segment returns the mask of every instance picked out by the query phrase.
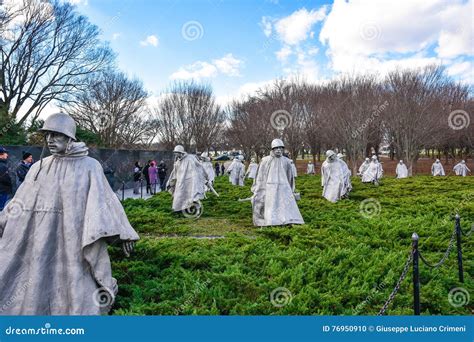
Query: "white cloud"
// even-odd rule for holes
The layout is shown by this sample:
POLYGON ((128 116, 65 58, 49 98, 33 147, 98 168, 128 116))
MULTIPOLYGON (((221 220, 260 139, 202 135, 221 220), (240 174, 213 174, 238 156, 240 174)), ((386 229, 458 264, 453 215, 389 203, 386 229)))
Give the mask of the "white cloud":
POLYGON ((261 23, 264 33, 268 38, 275 31, 274 37, 283 44, 280 49, 274 53, 276 57, 282 64, 282 72, 290 77, 297 75, 301 76, 310 81, 314 81, 318 80, 319 74, 319 69, 313 56, 317 54, 320 50, 309 41, 314 38, 315 33, 312 29, 316 23, 323 21, 326 16, 327 6, 323 6, 317 9, 308 10, 304 8, 298 10, 286 17, 278 19, 269 19, 267 16, 262 18, 261 23))
POLYGON ((238 88, 236 92, 225 94, 227 95, 216 96, 216 102, 220 105, 224 107, 231 103, 234 100, 239 100, 255 94, 257 90, 265 87, 273 83, 275 80, 266 80, 268 81, 254 82, 248 82, 242 85, 238 88))
POLYGON ((112 36, 112 40, 117 40, 121 35, 121 33, 113 33, 112 36))
POLYGON ((82 5, 87 6, 88 4, 88 0, 68 0, 68 2, 74 5, 82 5))
POLYGON ((223 57, 222 58, 213 60, 213 63, 220 72, 226 75, 231 76, 240 76, 239 71, 240 68, 243 62, 241 60, 237 59, 230 53, 229 53, 223 57))
POLYGON ((140 40, 140 45, 143 46, 147 46, 151 45, 152 46, 157 47, 159 43, 159 38, 154 35, 148 35, 145 40, 141 41, 140 40))
POLYGON ((428 1, 421 0, 399 1, 385 1, 374 4, 367 1, 358 0, 347 2, 343 0, 335 0, 330 13, 328 14, 320 33, 319 38, 322 43, 328 47, 326 53, 330 60, 329 66, 336 72, 362 72, 371 71, 383 74, 398 67, 419 67, 433 63, 443 63, 448 66, 452 61, 448 60, 464 54, 472 54, 473 39, 472 27, 472 21, 469 16, 472 11, 472 0, 465 2, 458 0, 449 1, 439 0, 428 1), (434 56, 429 50, 436 46, 434 56))
POLYGON ((254 95, 257 90, 265 87, 270 85, 275 81, 273 80, 265 80, 267 81, 253 82, 248 82, 239 87, 239 88, 235 96, 237 98, 239 98, 243 96, 254 95))
POLYGON ((283 61, 281 62, 286 62, 288 58, 292 53, 292 51, 290 47, 286 45, 285 44, 280 50, 275 53, 278 60, 283 61))
POLYGON ((243 62, 235 57, 230 53, 221 58, 212 60, 211 62, 202 61, 198 61, 192 64, 180 68, 169 77, 173 80, 178 79, 197 79, 212 78, 217 76, 220 74, 233 77, 240 76, 239 72, 243 62))
POLYGON ((169 78, 173 80, 178 79, 188 80, 186 79, 198 79, 216 77, 218 69, 213 65, 207 62, 198 61, 187 66, 179 68, 179 70, 173 73, 169 78))
POLYGON ((308 11, 304 8, 294 12, 289 16, 276 21, 275 25, 275 29, 280 39, 286 44, 291 45, 295 45, 307 39, 314 24, 325 19, 327 6, 322 6, 320 9, 308 11))
POLYGON ((447 67, 446 71, 448 75, 458 78, 461 82, 468 84, 474 84, 474 63, 471 61, 464 61, 462 62, 457 62, 452 64, 451 66, 447 67))
POLYGON ((269 17, 263 16, 260 25, 261 26, 266 37, 270 37, 273 31, 272 28, 272 21, 269 17))

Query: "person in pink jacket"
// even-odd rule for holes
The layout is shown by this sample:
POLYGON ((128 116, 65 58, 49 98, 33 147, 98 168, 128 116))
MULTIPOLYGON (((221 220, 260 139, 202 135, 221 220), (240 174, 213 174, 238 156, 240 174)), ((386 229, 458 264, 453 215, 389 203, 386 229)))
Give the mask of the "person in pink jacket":
POLYGON ((152 194, 156 193, 157 179, 158 179, 157 174, 157 169, 156 162, 154 161, 152 161, 148 170, 149 177, 151 186, 151 192, 152 194))

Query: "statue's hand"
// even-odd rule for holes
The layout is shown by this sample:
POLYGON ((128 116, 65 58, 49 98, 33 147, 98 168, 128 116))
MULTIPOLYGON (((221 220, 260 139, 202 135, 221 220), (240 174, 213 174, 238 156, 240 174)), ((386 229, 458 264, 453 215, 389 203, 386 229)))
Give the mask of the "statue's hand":
POLYGON ((126 257, 130 257, 130 255, 133 251, 134 249, 135 241, 124 241, 122 244, 122 250, 124 253, 126 257))

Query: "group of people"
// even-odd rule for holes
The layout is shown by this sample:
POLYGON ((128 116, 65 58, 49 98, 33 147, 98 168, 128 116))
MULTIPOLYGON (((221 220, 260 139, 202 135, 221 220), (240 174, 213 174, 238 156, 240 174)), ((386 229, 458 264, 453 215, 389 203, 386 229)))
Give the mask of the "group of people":
POLYGON ((24 181, 33 163, 33 157, 31 153, 27 152, 22 152, 22 159, 15 169, 15 175, 11 176, 9 170, 7 162, 9 156, 9 152, 4 148, 0 146, 0 211, 4 209, 6 203, 13 193, 15 187, 13 179, 16 179, 16 187, 18 188, 24 181))
POLYGON ((138 161, 135 163, 133 171, 133 179, 134 183, 133 194, 139 194, 143 178, 146 183, 146 194, 155 194, 157 187, 162 191, 166 190, 165 189, 165 181, 167 173, 167 166, 163 160, 157 165, 156 161, 152 160, 148 160, 148 161, 144 167, 141 167, 138 161))

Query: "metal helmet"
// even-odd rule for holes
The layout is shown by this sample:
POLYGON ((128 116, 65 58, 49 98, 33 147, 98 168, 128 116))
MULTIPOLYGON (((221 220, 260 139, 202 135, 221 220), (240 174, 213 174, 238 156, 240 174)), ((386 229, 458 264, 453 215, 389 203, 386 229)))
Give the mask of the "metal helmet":
POLYGON ((243 155, 239 155, 238 158, 239 160, 243 161, 244 160, 244 156, 243 155))
POLYGON ((345 156, 341 153, 338 153, 337 156, 340 160, 341 159, 345 156))
POLYGON ((208 152, 203 152, 202 154, 201 152, 201 157, 203 157, 207 158, 208 156, 208 152))
POLYGON ((375 155, 373 155, 372 158, 372 160, 377 160, 377 156, 375 155))
POLYGON ((67 114, 63 113, 56 113, 49 116, 45 121, 42 128, 38 131, 43 132, 56 132, 61 133, 65 135, 74 140, 77 140, 75 134, 76 136, 76 124, 73 118, 67 114))
POLYGON ((179 145, 175 146, 175 147, 173 151, 173 153, 185 153, 184 147, 182 145, 179 145))
POLYGON ((284 147, 284 144, 282 140, 280 139, 274 139, 271 144, 271 148, 273 149, 279 147, 284 147))
POLYGON ((326 157, 328 158, 336 154, 333 150, 327 150, 326 153, 326 157))
POLYGON ((367 157, 366 159, 365 157, 365 161, 367 161, 367 162, 371 160, 367 157))

